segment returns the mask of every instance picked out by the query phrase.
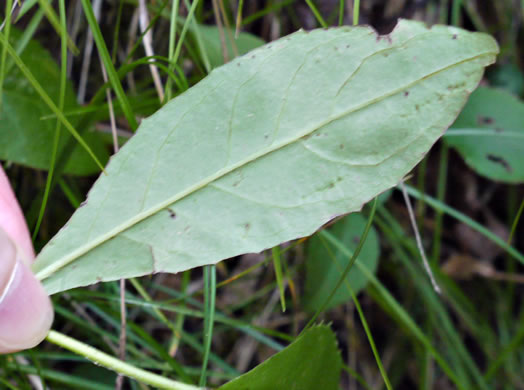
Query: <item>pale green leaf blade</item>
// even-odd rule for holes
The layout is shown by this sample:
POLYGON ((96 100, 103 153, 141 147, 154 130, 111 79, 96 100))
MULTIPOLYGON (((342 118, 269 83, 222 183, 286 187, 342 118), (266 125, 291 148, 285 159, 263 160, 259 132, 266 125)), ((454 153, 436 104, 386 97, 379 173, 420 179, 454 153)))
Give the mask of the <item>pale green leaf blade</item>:
POLYGON ((391 35, 381 37, 368 27, 346 27, 327 30, 301 31, 255 50, 215 70, 205 79, 142 123, 138 132, 109 164, 107 174, 100 177, 90 192, 87 201, 38 256, 33 268, 50 293, 96 282, 159 272, 176 272, 211 263, 243 253, 260 251, 284 241, 311 234, 333 216, 358 210, 374 196, 396 185, 419 161, 455 118, 482 76, 484 67, 494 61, 498 46, 490 36, 439 25, 429 30, 420 22, 401 21, 391 35))
MULTIPOLYGON (((302 301, 306 310, 314 313, 322 306, 331 293, 351 258, 317 235, 308 240, 308 251, 306 259, 306 275, 304 296, 302 301)), ((353 252, 358 245, 362 233, 366 225, 366 219, 359 213, 354 213, 337 222, 329 229, 332 234, 343 243, 349 251, 353 252)), ((380 251, 377 231, 372 227, 357 259, 373 274, 377 268, 380 251)), ((352 267, 346 279, 354 293, 358 294, 368 284, 368 278, 356 267, 352 267)), ((332 308, 340 304, 350 301, 352 297, 350 291, 344 282, 340 287, 330 301, 326 309, 332 308)))
POLYGON ((265 361, 247 373, 221 386, 218 390, 242 390, 246 389, 255 390, 271 389, 302 390, 315 390, 320 389, 327 390, 339 388, 341 365, 342 361, 335 336, 328 326, 316 326, 306 331, 285 349, 265 361))
POLYGON ((486 87, 481 87, 472 94, 466 106, 444 138, 447 143, 456 149, 470 167, 481 175, 493 180, 510 183, 524 183, 524 103, 515 96, 505 91, 486 87))

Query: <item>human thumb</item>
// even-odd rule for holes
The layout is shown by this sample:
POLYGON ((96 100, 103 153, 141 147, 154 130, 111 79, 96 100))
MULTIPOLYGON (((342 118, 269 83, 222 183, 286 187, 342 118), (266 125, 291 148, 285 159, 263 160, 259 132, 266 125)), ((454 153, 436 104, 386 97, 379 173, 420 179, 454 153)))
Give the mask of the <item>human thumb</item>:
POLYGON ((0 353, 8 353, 34 347, 44 339, 48 332, 53 320, 53 310, 48 296, 43 287, 31 271, 26 262, 22 261, 19 251, 4 231, 0 227, 0 353))
POLYGON ((34 253, 26 224, 21 210, 5 174, 0 165, 0 354, 12 352, 33 347, 44 339, 53 321, 53 310, 49 297, 29 268, 34 257, 34 253))

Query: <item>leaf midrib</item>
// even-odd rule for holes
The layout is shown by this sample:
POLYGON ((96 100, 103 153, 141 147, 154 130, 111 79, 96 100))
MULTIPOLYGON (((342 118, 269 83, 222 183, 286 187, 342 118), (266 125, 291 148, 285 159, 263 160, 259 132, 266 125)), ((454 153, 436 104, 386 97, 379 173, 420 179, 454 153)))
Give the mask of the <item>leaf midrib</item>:
POLYGON ((80 257, 86 254, 91 250, 169 206, 191 194, 196 192, 211 183, 223 177, 239 168, 248 164, 271 153, 275 152, 291 144, 329 124, 344 117, 390 97, 427 79, 458 65, 493 54, 491 51, 486 51, 481 54, 476 55, 453 63, 436 70, 410 83, 394 89, 389 92, 342 112, 319 123, 292 137, 290 137, 259 151, 246 158, 226 167, 220 169, 215 174, 211 175, 160 203, 155 206, 141 212, 97 238, 64 256, 38 271, 35 275, 39 280, 43 280, 80 257))
POLYGON ((482 128, 469 127, 465 128, 453 128, 445 134, 446 138, 454 137, 475 136, 475 137, 482 136, 494 136, 498 138, 524 138, 524 132, 520 131, 510 131, 504 130, 502 131, 490 128, 482 128))

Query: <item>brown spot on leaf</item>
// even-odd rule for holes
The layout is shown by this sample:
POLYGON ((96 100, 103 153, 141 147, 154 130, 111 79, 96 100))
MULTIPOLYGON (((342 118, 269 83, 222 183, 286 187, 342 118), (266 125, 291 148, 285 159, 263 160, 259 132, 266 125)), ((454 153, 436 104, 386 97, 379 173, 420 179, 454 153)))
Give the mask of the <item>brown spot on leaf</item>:
POLYGON ((509 173, 511 173, 513 170, 511 166, 507 161, 507 160, 502 157, 491 154, 487 154, 486 157, 488 160, 492 162, 500 165, 509 173))
POLYGON ((460 82, 462 83, 458 83, 453 85, 450 85, 446 88, 451 91, 452 91, 452 90, 460 88, 465 86, 467 84, 464 82, 460 82))
POLYGON ((171 219, 176 219, 176 214, 171 208, 167 208, 167 210, 171 219))
POLYGON ((249 231, 251 227, 250 223, 246 223, 244 226, 245 231, 247 232, 249 231))
POLYGON ((345 144, 340 144, 339 147, 339 149, 343 150, 345 146, 343 145, 345 144))
POLYGON ((405 97, 409 96, 409 91, 405 91, 404 94, 405 97))
POLYGON ((479 115, 477 119, 477 121, 479 124, 488 125, 493 123, 494 121, 494 119, 490 117, 486 116, 483 116, 479 115))
POLYGON ((457 34, 453 34, 452 37, 453 40, 456 40, 457 38, 457 34))

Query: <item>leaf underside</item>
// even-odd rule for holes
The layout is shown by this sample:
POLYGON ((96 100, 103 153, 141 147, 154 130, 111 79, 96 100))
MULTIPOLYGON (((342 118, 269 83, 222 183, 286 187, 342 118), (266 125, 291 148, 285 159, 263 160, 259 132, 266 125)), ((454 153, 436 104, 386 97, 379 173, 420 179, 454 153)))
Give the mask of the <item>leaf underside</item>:
POLYGON ((139 131, 109 163, 106 175, 101 176, 90 191, 86 204, 77 210, 69 222, 44 248, 34 265, 34 270, 50 294, 83 285, 158 272, 178 272, 248 252, 258 252, 282 242, 311 234, 334 216, 359 210, 367 201, 396 184, 414 167, 453 121, 482 77, 484 67, 494 62, 498 47, 492 37, 445 26, 435 26, 429 30, 421 23, 402 20, 389 36, 379 36, 370 27, 346 27, 295 33, 259 48, 215 70, 205 79, 141 123, 139 131))

